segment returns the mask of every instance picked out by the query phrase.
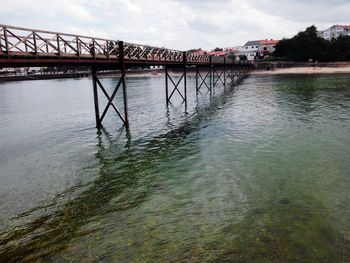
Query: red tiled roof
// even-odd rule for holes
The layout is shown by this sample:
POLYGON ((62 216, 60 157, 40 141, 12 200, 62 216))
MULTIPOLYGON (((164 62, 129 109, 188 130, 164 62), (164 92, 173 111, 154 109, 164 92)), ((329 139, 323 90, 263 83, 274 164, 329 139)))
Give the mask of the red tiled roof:
POLYGON ((279 40, 275 40, 271 39, 272 40, 262 40, 260 41, 260 45, 271 45, 276 44, 280 41, 279 40))
POLYGON ((350 25, 338 25, 336 26, 343 27, 345 29, 346 29, 350 30, 350 25))
POLYGON ((212 51, 207 53, 210 55, 219 56, 223 56, 231 52, 229 51, 212 51))
POLYGON ((209 52, 205 50, 197 50, 199 51, 191 52, 196 55, 201 55, 206 54, 209 52))
POLYGON ((223 51, 228 51, 233 52, 238 50, 240 48, 238 47, 228 47, 223 49, 225 50, 223 51))

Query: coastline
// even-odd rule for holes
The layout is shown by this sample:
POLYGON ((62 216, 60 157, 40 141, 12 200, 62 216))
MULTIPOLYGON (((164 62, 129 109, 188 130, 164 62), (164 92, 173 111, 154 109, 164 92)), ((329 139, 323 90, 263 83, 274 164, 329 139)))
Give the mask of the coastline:
POLYGON ((350 73, 350 66, 345 66, 343 67, 316 67, 318 68, 312 67, 298 67, 284 68, 280 68, 273 70, 254 70, 249 74, 262 75, 271 75, 292 74, 335 74, 346 73, 350 73))
MULTIPOLYGON (((307 75, 318 74, 335 74, 350 73, 350 66, 344 66, 340 67, 299 67, 279 68, 272 70, 254 70, 249 73, 255 75, 272 75, 295 74, 303 74, 307 75)), ((91 77, 90 73, 84 72, 86 73, 79 73, 57 74, 29 75, 23 76, 16 76, 0 77, 0 82, 19 81, 41 80, 54 79, 83 78, 81 77, 91 77)), ((164 71, 160 70, 150 72, 137 72, 133 71, 128 73, 127 77, 131 78, 154 77, 164 77, 164 71)), ((102 73, 101 76, 102 78, 115 76, 115 73, 102 73)), ((176 77, 182 75, 182 73, 177 71, 172 71, 171 75, 176 77)), ((187 74, 189 76, 194 76, 197 74, 193 71, 188 71, 187 74)))
MULTIPOLYGON (((40 80, 61 79, 80 78, 84 78, 88 77, 91 78, 90 72, 86 72, 82 73, 74 73, 52 74, 25 75, 11 76, 0 77, 0 83, 16 81, 29 81, 40 80)), ((127 78, 160 77, 164 77, 165 71, 163 70, 157 70, 153 71, 133 71, 127 72, 127 78)), ((120 72, 102 72, 99 74, 101 78, 106 78, 119 76, 120 72)), ((168 71, 172 76, 177 77, 182 75, 182 72, 176 71, 168 71)), ((186 76, 194 76, 197 74, 193 71, 188 71, 186 76)))

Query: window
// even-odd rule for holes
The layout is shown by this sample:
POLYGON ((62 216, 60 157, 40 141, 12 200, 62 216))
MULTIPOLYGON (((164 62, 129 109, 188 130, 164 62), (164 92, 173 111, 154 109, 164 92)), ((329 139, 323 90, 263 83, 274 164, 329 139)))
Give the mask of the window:
POLYGON ((248 49, 248 47, 245 47, 245 49, 248 49))
POLYGON ((267 49, 267 47, 264 47, 263 50, 266 51, 267 49))

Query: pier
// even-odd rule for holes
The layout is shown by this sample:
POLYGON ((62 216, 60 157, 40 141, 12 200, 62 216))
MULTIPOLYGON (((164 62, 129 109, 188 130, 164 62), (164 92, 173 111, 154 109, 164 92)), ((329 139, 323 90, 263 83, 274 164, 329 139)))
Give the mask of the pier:
POLYGON ((113 108, 127 129, 129 125, 126 77, 128 70, 137 67, 162 66, 165 70, 165 82, 166 106, 176 94, 181 97, 184 103, 187 104, 187 71, 194 71, 196 78, 196 91, 206 88, 210 91, 221 83, 224 87, 228 83, 241 78, 247 74, 253 65, 247 62, 237 62, 232 59, 218 56, 206 55, 199 55, 189 52, 130 43, 119 40, 112 40, 86 36, 55 32, 4 25, 0 25, 0 67, 43 67, 47 66, 56 67, 64 66, 75 67, 87 67, 91 69, 95 111, 96 127, 101 129, 103 120, 110 108, 113 108), (107 70, 116 70, 119 79, 112 94, 108 93, 99 78, 98 73, 107 70), (123 114, 113 101, 119 90, 123 93, 123 114), (99 92, 103 93, 108 101, 101 113, 98 96, 99 92), (182 73, 177 81, 171 74, 171 69, 182 73))

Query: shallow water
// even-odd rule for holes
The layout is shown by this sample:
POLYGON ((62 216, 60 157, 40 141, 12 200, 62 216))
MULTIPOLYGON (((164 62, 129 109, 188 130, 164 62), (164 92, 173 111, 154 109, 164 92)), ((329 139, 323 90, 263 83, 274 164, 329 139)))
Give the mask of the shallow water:
MULTIPOLYGON (((118 119, 111 111, 107 114, 101 135, 95 130, 91 79, 72 79, 0 83, 0 261, 109 262, 197 261, 224 262, 350 262, 350 135, 350 75, 266 76, 253 75, 233 87, 217 87, 212 95, 204 90, 196 97, 193 78, 189 79, 187 108, 176 99, 169 109, 165 107, 164 78, 128 78, 130 133, 126 132, 118 119)), ((102 78, 103 83, 111 90, 117 79, 112 78, 102 78)), ((116 100, 120 105, 122 99, 119 94, 116 100)))

